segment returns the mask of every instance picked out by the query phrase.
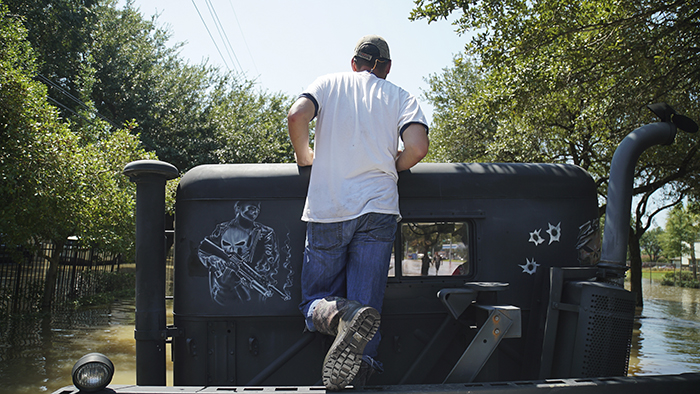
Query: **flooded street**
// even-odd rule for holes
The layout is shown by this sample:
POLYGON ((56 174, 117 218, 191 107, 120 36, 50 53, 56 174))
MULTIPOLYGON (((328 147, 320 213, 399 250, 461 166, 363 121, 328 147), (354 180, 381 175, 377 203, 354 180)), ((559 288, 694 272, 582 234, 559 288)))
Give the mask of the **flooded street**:
POLYGON ((0 393, 31 393, 52 392, 61 387, 73 384, 70 375, 73 365, 82 355, 92 352, 106 353, 118 367, 115 373, 115 381, 135 383, 133 359, 135 351, 134 338, 134 311, 133 300, 116 303, 108 308, 98 308, 58 314, 46 319, 27 319, 4 321, 0 325, 2 340, 0 351, 0 393))
MULTIPOLYGON (((109 356, 114 363, 116 368, 113 384, 135 384, 134 305, 132 299, 115 303, 107 308, 98 308, 64 313, 45 320, 29 319, 0 322, 0 393, 15 394, 50 392, 71 384, 70 373, 73 365, 82 355, 92 352, 100 352, 109 356)), ((643 282, 645 306, 635 324, 629 371, 630 375, 670 374, 700 371, 700 290, 660 286, 654 282, 651 286, 648 279, 643 282)), ((172 365, 168 363, 168 385, 172 384, 172 365)))
POLYGON ((629 375, 671 374, 685 372, 700 372, 700 289, 686 289, 660 285, 654 282, 650 286, 648 278, 643 283, 644 309, 638 312, 638 316, 635 323, 629 368, 629 375))
MULTIPOLYGON (((115 365, 114 384, 135 384, 135 357, 134 324, 135 308, 133 299, 116 302, 108 307, 86 309, 77 311, 58 313, 47 319, 27 319, 7 321, 0 321, 0 394, 50 393, 62 387, 72 385, 70 374, 73 366, 78 359, 87 353, 96 352, 108 355, 115 365)), ((169 372, 168 384, 172 384, 172 376, 169 372)), ((173 303, 169 302, 170 312, 173 303)), ((172 370, 170 362, 167 369, 172 370)), ((172 324, 171 317, 167 324, 172 324)))

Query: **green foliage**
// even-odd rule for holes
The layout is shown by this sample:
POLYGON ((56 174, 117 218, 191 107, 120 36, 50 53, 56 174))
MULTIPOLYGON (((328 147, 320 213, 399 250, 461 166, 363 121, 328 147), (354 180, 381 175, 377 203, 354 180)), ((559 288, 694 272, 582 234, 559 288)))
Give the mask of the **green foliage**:
MULTIPOLYGON (((292 161, 292 150, 286 134, 285 119, 291 100, 284 95, 259 92, 253 83, 204 65, 190 66, 177 57, 178 46, 167 47, 169 34, 156 26, 155 20, 145 20, 129 1, 120 10, 115 0, 68 2, 33 1, 27 2, 9 1, 14 16, 3 16, 2 86, 2 142, 2 219, 8 218, 0 229, 8 242, 27 245, 34 239, 64 239, 69 235, 78 235, 83 242, 111 251, 127 252, 133 240, 133 186, 120 172, 130 160, 155 157, 144 153, 136 136, 139 131, 145 147, 184 170, 203 163, 234 162, 269 162, 292 161), (57 81, 63 92, 51 85, 50 99, 66 104, 65 92, 82 99, 81 105, 67 105, 63 116, 71 120, 66 123, 47 101, 47 91, 43 84, 31 79, 37 71, 57 81), (126 124, 119 130, 103 119, 126 124), (58 32, 47 39, 58 26, 72 32, 58 32), (26 40, 37 46, 36 55, 26 40), (74 29, 67 29, 65 23, 75 23, 74 29), (21 27, 23 22, 32 29, 28 32, 21 27), (62 54, 53 54, 58 48, 66 49, 62 54), (35 55, 40 58, 39 66, 35 65, 35 55)), ((168 183, 173 191, 177 181, 168 183)))
POLYGON ((700 288, 700 281, 694 278, 692 273, 687 271, 680 271, 676 272, 667 272, 662 279, 661 284, 667 286, 675 286, 689 288, 700 288))
MULTIPOLYGON (((283 121, 291 101, 287 96, 257 91, 254 83, 205 65, 191 66, 178 58, 178 45, 168 47, 169 32, 157 27, 155 18, 146 21, 129 0, 121 9, 115 0, 6 0, 7 6, 0 4, 0 122, 0 234, 4 243, 28 248, 42 240, 50 240, 60 248, 69 236, 77 236, 81 243, 128 256, 132 255, 134 235, 134 185, 121 173, 126 163, 135 160, 159 157, 185 170, 202 163, 233 162, 277 162, 294 160, 283 121)), ((50 303, 58 262, 57 255, 45 257, 52 262, 48 271, 44 307, 50 303)), ((168 183, 168 207, 172 214, 172 200, 177 181, 168 183)))
POLYGON ((142 139, 147 148, 154 150, 160 159, 169 162, 184 171, 201 164, 268 162, 293 162, 293 151, 287 135, 286 124, 286 112, 292 102, 290 98, 281 94, 270 94, 257 91, 255 83, 205 66, 189 66, 175 62, 169 66, 172 70, 161 73, 159 81, 155 81, 151 90, 158 92, 159 102, 144 119, 144 124, 140 125, 142 139))
MULTIPOLYGON (((41 300, 44 292, 45 283, 40 280, 34 280, 25 285, 25 290, 22 294, 22 298, 17 302, 27 305, 31 305, 32 307, 29 311, 29 313, 35 313, 40 311, 41 300)), ((9 313, 9 308, 2 312, 9 313)))
POLYGON ((23 284, 23 291, 20 292, 19 297, 15 300, 16 295, 11 291, 3 291, 0 300, 0 320, 4 320, 8 317, 13 315, 13 304, 27 305, 26 313, 31 314, 39 312, 45 283, 41 280, 29 280, 23 284))
POLYGON ((94 11, 99 0, 2 0, 9 8, 11 15, 21 15, 24 19, 24 24, 27 29, 27 38, 36 52, 38 66, 36 72, 57 84, 49 87, 51 96, 59 99, 65 107, 63 116, 69 115, 80 107, 76 103, 66 99, 57 87, 60 87, 73 96, 80 96, 81 84, 79 76, 85 64, 85 54, 89 52, 89 48, 92 42, 91 27, 94 23, 96 15, 94 11))
MULTIPOLYGON (((497 121, 496 130, 458 127, 450 132, 463 135, 462 140, 485 140, 479 133, 493 133, 486 146, 471 151, 471 160, 569 162, 580 165, 604 182, 612 153, 618 142, 629 132, 653 118, 642 108, 647 104, 667 99, 677 110, 691 114, 698 113, 697 92, 700 85, 700 76, 695 72, 700 66, 696 43, 700 33, 693 27, 698 22, 698 1, 661 4, 639 1, 631 2, 593 1, 580 3, 545 0, 419 1, 412 13, 412 19, 424 18, 431 22, 461 11, 455 23, 463 31, 474 30, 478 33, 467 46, 468 55, 478 60, 482 88, 467 94, 462 87, 446 93, 456 105, 471 110, 466 115, 450 108, 458 117, 486 116, 497 121)), ((696 139, 688 140, 683 136, 680 143, 661 154, 650 153, 645 159, 651 163, 638 171, 645 178, 638 192, 659 190, 660 180, 689 181, 691 177, 681 178, 699 170, 691 159, 696 154, 696 139)), ((448 83, 463 65, 456 64, 453 70, 448 70, 442 79, 448 83)), ((606 194, 602 181, 601 193, 606 194)))
POLYGON ((6 6, 0 6, 0 46, 4 47, 0 54, 0 147, 0 202, 0 232, 8 244, 26 244, 39 232, 43 231, 41 222, 49 210, 54 209, 50 205, 52 194, 60 186, 53 181, 55 176, 71 170, 61 167, 64 154, 71 155, 70 150, 74 145, 66 126, 60 122, 54 109, 46 102, 46 89, 43 84, 32 80, 31 75, 35 71, 34 54, 26 40, 26 32, 17 18, 9 15, 6 6))
MULTIPOLYGON (((615 148, 624 137, 638 127, 654 120, 644 106, 661 101, 669 102, 678 112, 696 118, 700 111, 700 50, 697 45, 700 40, 700 1, 596 0, 582 2, 551 0, 416 0, 410 19, 426 19, 429 23, 458 13, 454 22, 460 32, 476 32, 466 47, 466 54, 477 61, 481 84, 478 90, 461 89, 445 90, 433 80, 431 84, 452 96, 451 101, 482 119, 479 110, 485 110, 496 126, 479 128, 452 121, 443 132, 461 135, 455 143, 468 140, 463 149, 455 149, 459 160, 511 161, 572 163, 584 168, 595 178, 600 196, 606 196, 609 167, 615 148)), ((697 158, 700 139, 697 134, 679 133, 674 144, 650 149, 641 156, 635 168, 635 219, 630 232, 630 259, 633 272, 632 288, 641 304, 641 257, 638 240, 650 227, 655 215, 700 190, 700 162, 697 158), (659 208, 649 208, 653 194, 659 208)), ((450 109, 436 114, 436 129, 443 127, 442 118, 452 114, 464 118, 466 114, 450 109)), ((447 70, 437 81, 451 82, 464 64, 456 64, 455 70, 447 70)))
POLYGON ((166 46, 170 34, 157 26, 156 19, 145 20, 129 1, 119 10, 114 1, 105 1, 96 11, 98 16, 93 31, 96 43, 91 47, 90 58, 96 82, 92 88, 91 100, 95 102, 98 111, 119 124, 135 118, 139 125, 137 129, 147 150, 156 152, 158 157, 184 171, 201 164, 253 162, 278 162, 293 161, 291 145, 288 141, 284 120, 292 99, 280 94, 270 94, 258 91, 253 82, 206 65, 190 65, 179 59, 177 51, 180 45, 166 46))
POLYGON ((32 79, 34 55, 26 40, 26 32, 17 18, 9 15, 6 7, 2 7, 0 32, 4 49, 0 54, 0 84, 1 132, 0 175, 3 180, 0 190, 0 231, 6 244, 30 246, 37 240, 52 240, 61 245, 69 235, 79 236, 82 241, 109 251, 127 253, 133 242, 133 199, 134 187, 121 173, 124 165, 130 161, 142 158, 153 158, 140 148, 138 139, 125 129, 110 131, 109 125, 95 118, 72 130, 70 123, 62 121, 55 108, 48 103, 46 89, 43 84, 32 79))
POLYGON ((99 284, 95 292, 104 293, 126 294, 127 295, 132 294, 135 287, 135 274, 132 272, 95 272, 94 274, 97 278, 96 282, 99 284))
POLYGON ((286 129, 286 113, 292 102, 287 96, 281 94, 269 95, 257 95, 254 91, 254 83, 249 81, 241 81, 230 76, 222 77, 210 95, 211 100, 208 110, 208 124, 217 139, 217 147, 214 151, 213 162, 224 163, 283 162, 293 161, 293 153, 286 129))
POLYGON ((288 140, 284 123, 292 99, 280 94, 271 94, 257 89, 254 83, 232 73, 224 73, 205 64, 191 65, 181 60, 178 53, 181 44, 169 45, 170 32, 158 26, 156 17, 145 19, 130 0, 121 5, 115 0, 37 0, 23 1, 9 0, 12 13, 26 17, 25 24, 29 30, 28 39, 37 50, 40 76, 49 86, 50 100, 60 106, 62 117, 71 119, 71 129, 76 132, 97 118, 111 122, 107 133, 123 124, 132 124, 129 128, 133 134, 138 133, 145 149, 156 153, 160 160, 168 162, 185 171, 197 165, 225 162, 293 162, 291 145, 288 140), (70 100, 67 93, 81 101, 70 100))
POLYGON ((684 204, 682 203, 673 207, 668 215, 664 235, 662 239, 662 245, 665 254, 670 257, 678 257, 689 254, 693 251, 691 247, 697 239, 700 234, 700 215, 694 211, 694 204, 684 204))
POLYGON ((434 117, 430 132, 431 144, 427 160, 441 162, 485 161, 489 159, 490 147, 495 137, 496 121, 491 117, 480 94, 483 89, 484 79, 478 71, 472 61, 458 54, 453 60, 453 67, 443 69, 442 75, 431 75, 426 80, 430 86, 430 90, 424 94, 426 99, 432 103, 435 109, 434 117))
POLYGON ((649 256, 651 262, 655 262, 659 261, 661 255, 663 238, 664 236, 664 230, 659 227, 657 227, 648 231, 644 232, 640 239, 640 246, 643 251, 649 256))
MULTIPOLYGON (((455 89, 442 91, 452 96, 450 100, 475 115, 485 110, 496 127, 463 127, 457 122, 449 123, 451 129, 443 131, 460 135, 460 141, 470 141, 464 150, 457 149, 460 160, 512 161, 573 163, 592 173, 599 187, 599 194, 605 197, 612 154, 621 140, 633 130, 654 120, 646 105, 662 101, 668 102, 679 112, 695 118, 700 112, 700 49, 696 46, 700 39, 700 1, 597 0, 582 2, 554 0, 416 0, 411 19, 426 19, 429 23, 458 13, 454 22, 461 32, 476 32, 466 47, 466 55, 476 60, 480 90, 455 89)), ((699 189, 700 162, 697 158, 700 139, 697 134, 679 133, 674 144, 650 149, 640 157, 635 170, 635 218, 630 235, 637 240, 651 225, 652 219, 661 210, 678 203, 699 189), (649 203, 653 194, 659 208, 651 210, 649 203)), ((462 71, 448 70, 436 80, 450 82, 462 71)), ((632 267, 641 268, 638 250, 632 254, 632 267)), ((464 114, 449 110, 436 114, 438 121, 451 111, 465 119, 464 114)), ((454 69, 465 67, 458 63, 454 69)))

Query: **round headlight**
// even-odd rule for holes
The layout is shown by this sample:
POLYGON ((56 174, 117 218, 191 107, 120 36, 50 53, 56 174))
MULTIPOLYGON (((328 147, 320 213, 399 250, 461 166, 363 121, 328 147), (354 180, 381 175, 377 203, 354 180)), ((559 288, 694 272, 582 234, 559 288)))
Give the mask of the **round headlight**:
POLYGON ((114 373, 114 367, 112 362, 105 356, 99 353, 90 353, 80 358, 74 366, 72 370, 72 377, 73 383, 80 391, 91 392, 98 391, 104 388, 110 383, 114 373))

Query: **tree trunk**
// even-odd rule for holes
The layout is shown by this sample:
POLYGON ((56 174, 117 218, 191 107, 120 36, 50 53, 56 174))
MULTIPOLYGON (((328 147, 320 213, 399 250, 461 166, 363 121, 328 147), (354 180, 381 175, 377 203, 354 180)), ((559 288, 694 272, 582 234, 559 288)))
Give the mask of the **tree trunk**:
POLYGON ((51 308, 51 305, 54 295, 57 279, 58 270, 60 261, 60 257, 66 242, 64 238, 62 241, 58 241, 53 240, 54 250, 49 260, 49 268, 46 275, 41 308, 42 312, 49 312, 51 308))
POLYGON ((630 231, 628 241, 628 246, 630 254, 630 290, 636 294, 636 303, 637 307, 643 307, 642 286, 642 262, 639 238, 632 228, 630 231))

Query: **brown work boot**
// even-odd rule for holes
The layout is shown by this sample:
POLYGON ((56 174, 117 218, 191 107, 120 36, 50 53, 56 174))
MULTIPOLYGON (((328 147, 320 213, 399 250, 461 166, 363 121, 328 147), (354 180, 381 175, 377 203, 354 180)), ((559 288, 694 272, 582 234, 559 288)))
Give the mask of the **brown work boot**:
POLYGON ((313 312, 312 319, 314 326, 319 332, 336 337, 325 358, 322 370, 323 383, 328 390, 341 390, 351 382, 359 370, 365 346, 373 337, 377 331, 380 323, 380 316, 378 311, 371 307, 363 305, 357 302, 338 297, 327 297, 318 302, 313 312))

